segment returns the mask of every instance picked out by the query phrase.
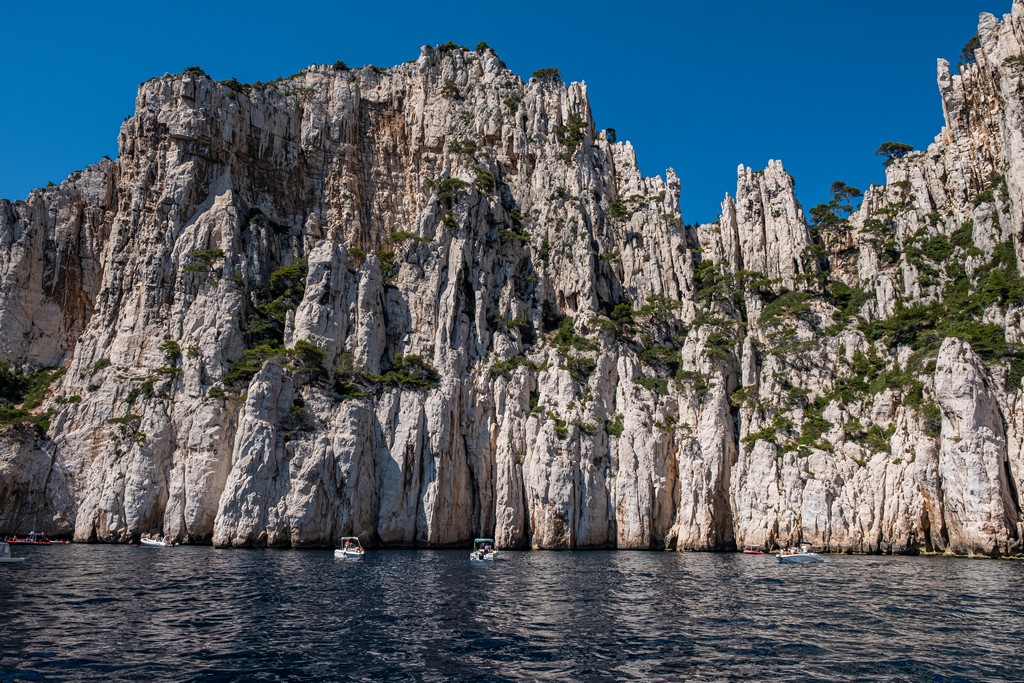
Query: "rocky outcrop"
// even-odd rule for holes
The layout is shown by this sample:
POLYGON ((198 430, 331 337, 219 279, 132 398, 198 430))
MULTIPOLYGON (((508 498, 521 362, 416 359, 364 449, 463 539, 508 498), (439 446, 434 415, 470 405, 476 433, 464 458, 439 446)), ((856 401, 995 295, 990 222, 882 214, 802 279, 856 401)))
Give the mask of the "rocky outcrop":
POLYGON ((487 48, 425 47, 416 61, 388 69, 315 66, 270 84, 216 83, 197 69, 145 82, 119 137, 119 155, 15 204, 0 201, 0 352, 11 364, 0 470, 0 516, 85 540, 120 542, 151 533, 222 546, 319 546, 349 534, 390 546, 454 546, 491 533, 501 547, 718 549, 806 541, 834 551, 1010 554, 1021 552, 1021 326, 1024 286, 1019 276, 1021 184, 1019 61, 1024 3, 1001 22, 983 16, 977 61, 955 76, 939 63, 946 126, 929 149, 892 161, 886 186, 869 188, 857 212, 809 223, 780 162, 758 172, 740 166, 735 199, 726 196, 718 223, 685 228, 678 209, 679 179, 642 177, 632 147, 593 125, 585 84, 564 85, 552 70, 522 82, 487 48))
POLYGON ((789 289, 796 289, 806 282, 806 275, 814 270, 813 262, 807 258, 806 249, 812 245, 811 235, 801 207, 795 198, 793 180, 785 171, 780 161, 772 160, 763 172, 756 173, 751 169, 740 166, 738 173, 737 200, 727 197, 722 206, 721 224, 722 254, 733 272, 744 270, 757 272, 789 289))
POLYGON ((105 264, 102 253, 113 212, 114 161, 105 160, 84 171, 75 173, 60 186, 34 192, 27 202, 0 201, 0 293, 4 304, 0 310, 0 357, 45 368, 60 365, 74 346, 93 310, 93 304, 105 264))
POLYGON ((947 338, 939 353, 935 377, 936 396, 943 414, 938 466, 942 487, 943 505, 949 511, 946 517, 949 542, 954 551, 965 552, 991 544, 992 553, 1007 552, 1018 538, 1018 530, 1010 526, 1019 516, 1019 501, 1007 476, 1010 471, 1007 455, 1005 429, 996 401, 987 388, 981 361, 965 342, 947 338))

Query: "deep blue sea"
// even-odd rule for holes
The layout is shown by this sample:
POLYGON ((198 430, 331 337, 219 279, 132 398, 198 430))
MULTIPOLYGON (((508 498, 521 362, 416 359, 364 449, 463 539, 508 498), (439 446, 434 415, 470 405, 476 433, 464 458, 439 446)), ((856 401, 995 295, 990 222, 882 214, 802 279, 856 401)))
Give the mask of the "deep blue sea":
POLYGON ((218 550, 207 547, 159 548, 91 545, 12 548, 26 563, 0 566, 0 681, 126 680, 159 681, 339 680, 392 681, 508 680, 779 681, 1024 681, 1024 562, 902 557, 829 556, 819 565, 779 565, 772 556, 654 552, 504 552, 497 563, 469 562, 468 551, 369 551, 363 560, 336 560, 331 551, 218 550))

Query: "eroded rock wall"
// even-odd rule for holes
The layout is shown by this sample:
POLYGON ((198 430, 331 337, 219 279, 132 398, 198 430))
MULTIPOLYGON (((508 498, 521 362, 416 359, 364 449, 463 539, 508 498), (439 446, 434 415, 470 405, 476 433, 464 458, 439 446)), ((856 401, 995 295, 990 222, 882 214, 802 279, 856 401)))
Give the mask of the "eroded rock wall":
POLYGON ((270 84, 216 83, 198 70, 145 82, 119 137, 120 154, 20 203, 0 202, 0 353, 25 369, 66 366, 39 411, 51 411, 49 422, 8 428, 0 455, 2 516, 88 540, 123 541, 154 532, 224 546, 323 546, 352 533, 376 544, 450 546, 493 533, 500 547, 717 549, 807 541, 835 551, 1013 553, 1021 550, 1020 314, 1024 293, 1015 289, 1021 251, 1021 61, 1024 3, 1001 21, 983 16, 977 62, 955 76, 939 63, 946 126, 929 149, 892 161, 886 186, 869 188, 858 211, 831 227, 809 223, 780 162, 758 172, 742 167, 717 224, 684 227, 676 176, 644 178, 631 146, 595 128, 584 83, 566 86, 551 72, 522 82, 488 49, 424 48, 416 61, 385 70, 316 66, 270 84))

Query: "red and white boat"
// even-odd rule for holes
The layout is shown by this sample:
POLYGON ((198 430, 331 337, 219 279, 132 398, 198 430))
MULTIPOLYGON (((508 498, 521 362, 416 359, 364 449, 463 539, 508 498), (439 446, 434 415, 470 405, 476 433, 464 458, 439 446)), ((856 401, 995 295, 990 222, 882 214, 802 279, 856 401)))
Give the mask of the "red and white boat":
POLYGON ((12 545, 50 545, 53 543, 43 534, 38 534, 32 530, 28 536, 24 537, 18 537, 17 535, 5 539, 6 542, 12 545))

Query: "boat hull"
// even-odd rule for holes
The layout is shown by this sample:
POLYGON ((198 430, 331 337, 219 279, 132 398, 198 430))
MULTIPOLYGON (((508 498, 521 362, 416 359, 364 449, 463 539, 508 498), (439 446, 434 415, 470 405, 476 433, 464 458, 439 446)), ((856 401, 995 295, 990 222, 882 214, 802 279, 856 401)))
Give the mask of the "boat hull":
POLYGON ((357 552, 349 550, 339 549, 334 550, 334 555, 336 558, 347 559, 362 559, 366 553, 362 552, 357 552))
POLYGON ((0 564, 11 563, 16 563, 21 562, 25 560, 25 558, 19 557, 4 557, 0 559, 0 564))
POLYGON ((801 554, 783 555, 779 555, 777 560, 781 563, 786 564, 810 564, 823 562, 823 559, 815 553, 799 553, 801 554))

